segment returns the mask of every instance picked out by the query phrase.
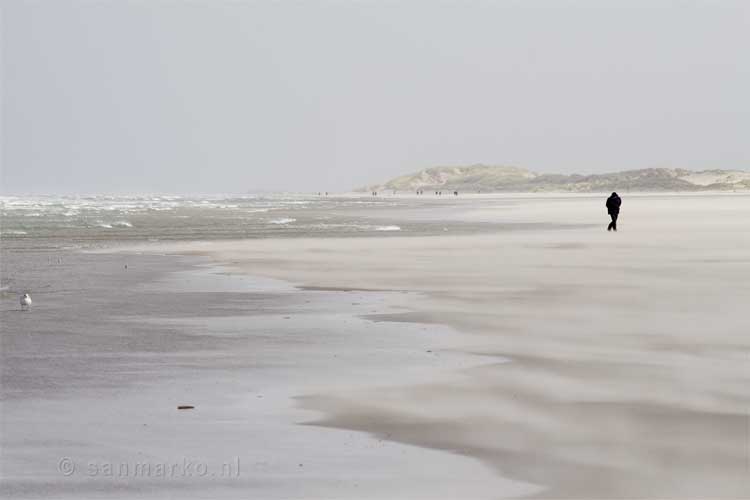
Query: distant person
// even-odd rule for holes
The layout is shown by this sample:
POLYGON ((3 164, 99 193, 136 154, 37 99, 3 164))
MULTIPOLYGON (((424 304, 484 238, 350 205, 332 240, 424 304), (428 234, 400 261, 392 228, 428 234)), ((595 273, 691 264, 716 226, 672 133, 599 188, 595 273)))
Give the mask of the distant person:
POLYGON ((454 191, 454 196, 458 196, 458 191, 454 191))
POLYGON ((606 202, 606 206, 609 214, 611 218, 611 221, 608 227, 608 231, 612 230, 617 231, 617 221, 621 204, 622 203, 621 199, 616 192, 613 192, 606 202))

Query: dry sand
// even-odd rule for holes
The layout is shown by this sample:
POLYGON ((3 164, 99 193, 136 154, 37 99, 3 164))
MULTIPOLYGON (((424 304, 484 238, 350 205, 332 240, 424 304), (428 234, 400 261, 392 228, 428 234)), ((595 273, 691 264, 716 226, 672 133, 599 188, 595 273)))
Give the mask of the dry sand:
POLYGON ((368 316, 387 323, 412 322, 448 325, 462 333, 440 351, 473 354, 474 364, 465 368, 435 367, 433 381, 392 385, 395 367, 384 360, 382 378, 373 375, 370 387, 330 388, 304 393, 299 401, 303 408, 321 412, 319 426, 366 431, 390 440, 477 457, 504 476, 546 487, 536 495, 547 498, 648 498, 749 497, 748 436, 750 397, 750 326, 746 309, 750 303, 750 197, 746 195, 625 195, 619 233, 607 233, 603 198, 586 196, 513 197, 517 202, 474 210, 467 204, 456 220, 580 224, 579 229, 544 229, 466 236, 409 237, 233 241, 159 246, 159 251, 206 255, 244 274, 271 277, 310 287, 420 292, 420 299, 408 303, 407 311, 368 316))

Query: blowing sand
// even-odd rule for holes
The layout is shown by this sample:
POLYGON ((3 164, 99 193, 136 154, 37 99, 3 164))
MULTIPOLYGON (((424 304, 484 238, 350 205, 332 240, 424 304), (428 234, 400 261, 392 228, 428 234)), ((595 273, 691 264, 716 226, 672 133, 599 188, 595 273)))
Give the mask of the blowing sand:
MULTIPOLYGON (((750 339, 747 308, 750 303, 750 195, 624 195, 618 233, 607 233, 603 196, 510 196, 461 199, 460 204, 404 214, 403 230, 370 237, 265 239, 143 245, 120 253, 70 253, 56 263, 36 265, 28 251, 18 263, 35 291, 35 309, 28 315, 3 298, 3 492, 7 497, 180 498, 749 498, 750 339), (242 474, 235 478, 91 478, 85 463, 179 463, 187 456, 216 471, 225 462, 242 461, 242 474), (434 226, 448 220, 438 236, 413 236, 420 217, 434 226), (73 475, 60 475, 60 457, 70 457, 80 466, 73 475)), ((373 205, 372 219, 384 217, 373 205)))
POLYGON ((454 217, 468 221, 500 221, 511 223, 579 224, 579 228, 508 231, 479 235, 411 237, 234 241, 160 247, 160 251, 203 254, 242 273, 276 278, 308 287, 419 292, 407 311, 368 317, 378 321, 447 324, 462 334, 446 349, 474 355, 475 365, 447 372, 436 368, 434 382, 382 387, 374 376, 371 387, 303 394, 298 402, 305 408, 322 412, 317 425, 364 431, 395 441, 477 457, 504 476, 546 487, 538 496, 549 498, 578 497, 749 497, 748 461, 749 353, 750 342, 747 306, 750 302, 750 197, 737 195, 695 196, 625 196, 618 233, 607 233, 603 198, 577 197, 518 198, 516 204, 465 210, 454 217))

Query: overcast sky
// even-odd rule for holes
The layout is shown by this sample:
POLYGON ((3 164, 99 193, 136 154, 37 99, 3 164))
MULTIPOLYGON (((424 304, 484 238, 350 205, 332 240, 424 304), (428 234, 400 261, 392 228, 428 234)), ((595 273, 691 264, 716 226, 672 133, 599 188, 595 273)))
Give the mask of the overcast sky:
POLYGON ((598 172, 655 166, 750 169, 750 1, 590 1, 400 2, 128 1, 2 0, 2 192, 242 192, 254 190, 338 191, 434 165, 481 163, 517 165, 544 172, 598 172))

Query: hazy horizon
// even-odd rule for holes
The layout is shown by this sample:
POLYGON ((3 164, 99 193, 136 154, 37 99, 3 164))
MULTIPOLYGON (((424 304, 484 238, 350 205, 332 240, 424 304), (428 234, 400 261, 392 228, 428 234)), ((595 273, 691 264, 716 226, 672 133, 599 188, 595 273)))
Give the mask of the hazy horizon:
POLYGON ((750 4, 738 1, 716 2, 550 2, 384 3, 310 2, 95 3, 78 1, 35 3, 11 0, 2 3, 2 156, 0 193, 211 193, 344 191, 436 165, 501 164, 554 173, 600 173, 651 167, 750 170, 746 136, 750 126, 750 59, 750 4))

